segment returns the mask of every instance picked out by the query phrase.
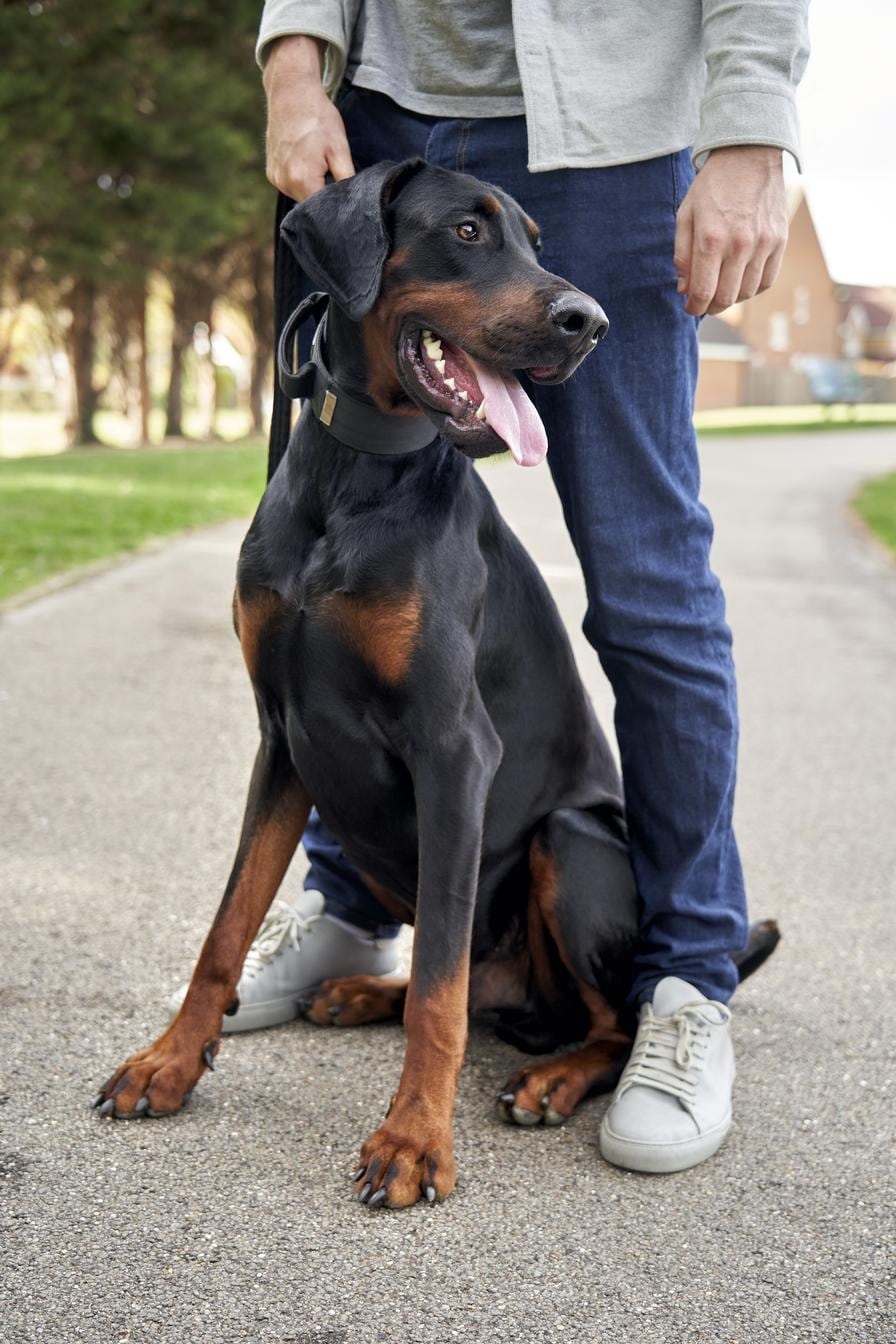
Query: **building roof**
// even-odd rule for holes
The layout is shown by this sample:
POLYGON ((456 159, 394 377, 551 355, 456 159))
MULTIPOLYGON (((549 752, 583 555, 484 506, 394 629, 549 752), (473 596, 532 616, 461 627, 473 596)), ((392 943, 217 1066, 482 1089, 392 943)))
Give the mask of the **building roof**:
POLYGON ((734 326, 717 316, 709 315, 701 320, 698 337, 700 358, 743 361, 750 358, 750 347, 744 342, 740 333, 734 326))
POLYGON ((699 330, 699 339, 701 344, 707 343, 718 344, 743 345, 744 343, 740 334, 731 324, 716 316, 708 315, 701 322, 699 330))
POLYGON ((873 331, 888 332, 896 322, 896 313, 892 308, 878 300, 877 296, 871 297, 874 292, 862 287, 854 287, 849 289, 848 293, 845 297, 846 307, 850 310, 857 308, 862 309, 867 317, 869 328, 873 331))

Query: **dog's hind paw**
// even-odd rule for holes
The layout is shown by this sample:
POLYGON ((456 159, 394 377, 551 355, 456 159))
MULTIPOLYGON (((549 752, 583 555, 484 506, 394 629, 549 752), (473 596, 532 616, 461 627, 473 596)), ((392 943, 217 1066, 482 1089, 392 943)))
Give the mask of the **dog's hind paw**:
POLYGON ((403 1012, 408 980, 367 975, 358 975, 323 981, 319 990, 304 1006, 304 1015, 317 1025, 346 1027, 387 1020, 400 1020, 403 1012))

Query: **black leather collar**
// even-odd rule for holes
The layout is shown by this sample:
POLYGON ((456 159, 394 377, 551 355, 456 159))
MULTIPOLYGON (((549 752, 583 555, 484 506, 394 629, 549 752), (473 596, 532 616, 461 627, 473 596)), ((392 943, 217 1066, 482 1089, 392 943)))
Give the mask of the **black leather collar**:
POLYGON ((329 294, 317 291, 306 298, 292 314, 285 325, 278 344, 277 358, 279 384, 289 399, 308 398, 317 421, 337 440, 358 451, 391 456, 415 452, 431 444, 438 435, 445 417, 433 412, 417 417, 391 416, 344 390, 327 368, 322 352, 326 333, 329 294), (295 345, 299 327, 312 316, 318 323, 312 343, 310 360, 297 370, 295 345))

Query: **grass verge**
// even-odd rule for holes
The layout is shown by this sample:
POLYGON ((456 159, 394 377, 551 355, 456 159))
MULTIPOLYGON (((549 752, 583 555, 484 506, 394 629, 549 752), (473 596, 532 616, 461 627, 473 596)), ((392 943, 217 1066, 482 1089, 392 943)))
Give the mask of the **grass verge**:
POLYGON ((0 601, 70 569, 136 549, 150 539, 253 512, 264 487, 266 450, 258 438, 235 444, 143 450, 100 449, 72 452, 50 457, 28 457, 0 461, 0 601))
POLYGON ((722 410, 696 412, 694 422, 700 438, 724 435, 838 431, 896 425, 896 403, 873 403, 852 407, 844 406, 824 407, 816 405, 777 407, 739 407, 722 410))
POLYGON ((853 502, 857 512, 878 539, 896 553, 896 471, 867 482, 860 488, 853 502))

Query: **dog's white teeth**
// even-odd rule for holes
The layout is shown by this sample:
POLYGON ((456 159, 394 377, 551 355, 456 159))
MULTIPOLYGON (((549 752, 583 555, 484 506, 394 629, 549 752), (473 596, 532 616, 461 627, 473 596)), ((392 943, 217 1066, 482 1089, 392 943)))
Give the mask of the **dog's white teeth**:
POLYGON ((445 386, 454 391, 456 388, 456 383, 454 378, 446 378, 444 380, 445 386))
POLYGON ((438 359, 433 362, 435 362, 435 366, 439 374, 444 378, 446 363, 445 359, 438 359))
POLYGON ((469 400, 468 392, 466 390, 462 390, 458 393, 459 399, 465 402, 469 400))
POLYGON ((431 341, 433 340, 433 333, 429 330, 423 330, 422 335, 424 342, 431 341))
POLYGON ((441 343, 437 340, 428 339, 424 339, 424 347, 426 355, 433 361, 441 359, 442 355, 441 343))
POLYGON ((484 405, 480 404, 477 408, 475 414, 475 418, 485 422, 485 416, 484 405))

